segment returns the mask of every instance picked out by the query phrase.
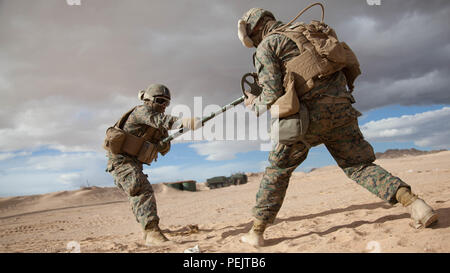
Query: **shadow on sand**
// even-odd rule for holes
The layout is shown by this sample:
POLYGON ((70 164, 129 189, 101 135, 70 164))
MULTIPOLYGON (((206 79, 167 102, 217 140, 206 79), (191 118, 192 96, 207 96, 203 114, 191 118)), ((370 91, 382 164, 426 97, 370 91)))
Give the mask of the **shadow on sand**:
MULTIPOLYGON (((325 231, 319 232, 310 232, 305 234, 301 234, 297 236, 276 238, 267 240, 265 245, 268 246, 275 245, 285 240, 295 239, 315 234, 322 236, 329 234, 344 228, 355 228, 367 224, 372 224, 383 223, 400 219, 409 218, 409 214, 405 212, 401 214, 384 216, 374 221, 355 221, 349 224, 340 225, 332 227, 325 231)), ((347 207, 328 210, 322 212, 286 218, 279 218, 274 221, 273 225, 276 225, 282 222, 292 222, 308 220, 318 217, 326 216, 334 214, 354 211, 359 210, 373 210, 381 208, 384 209, 389 209, 394 207, 384 202, 373 203, 356 205, 352 205, 347 207)), ((252 221, 233 227, 226 227, 234 229, 223 233, 220 237, 225 238, 229 236, 235 236, 249 231, 252 226, 252 221)), ((443 209, 437 210, 439 214, 444 214, 449 212, 447 211, 442 211, 443 209)), ((439 228, 439 225, 435 226, 439 228)))

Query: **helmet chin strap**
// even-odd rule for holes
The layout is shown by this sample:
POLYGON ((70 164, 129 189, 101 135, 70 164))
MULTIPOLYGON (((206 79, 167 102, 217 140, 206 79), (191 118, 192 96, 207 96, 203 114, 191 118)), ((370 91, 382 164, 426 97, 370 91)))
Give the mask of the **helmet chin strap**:
POLYGON ((240 40, 244 46, 250 48, 254 47, 254 43, 253 42, 248 36, 246 30, 246 23, 244 20, 240 19, 238 22, 238 36, 240 40))

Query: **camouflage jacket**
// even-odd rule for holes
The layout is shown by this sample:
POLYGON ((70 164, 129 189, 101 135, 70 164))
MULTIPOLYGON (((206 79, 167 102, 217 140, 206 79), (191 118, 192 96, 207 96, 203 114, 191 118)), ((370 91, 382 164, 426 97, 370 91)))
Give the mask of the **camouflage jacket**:
POLYGON ((180 122, 178 117, 176 117, 162 113, 154 111, 150 105, 144 104, 137 106, 128 118, 123 127, 123 130, 129 133, 140 137, 143 136, 149 126, 155 128, 160 129, 163 133, 176 127, 180 122))
MULTIPOLYGON (((180 128, 181 126, 181 119, 177 117, 158 112, 153 110, 151 106, 144 103, 144 104, 137 106, 131 113, 123 126, 123 130, 129 133, 139 137, 143 136, 147 130, 149 126, 155 128, 159 129, 162 133, 163 137, 168 136, 168 130, 180 128)), ((109 159, 113 159, 120 160, 130 159, 132 157, 125 155, 119 155, 108 152, 107 155, 109 159)), ((166 151, 162 154, 165 154, 170 148, 169 142, 166 147, 161 147, 161 151, 166 151)))
MULTIPOLYGON (((283 84, 285 73, 285 65, 288 61, 297 56, 301 53, 294 41, 281 34, 276 33, 267 35, 270 31, 281 26, 282 22, 277 22, 267 29, 263 35, 266 35, 258 46, 254 58, 254 65, 259 79, 259 83, 262 88, 262 93, 254 100, 252 108, 258 115, 262 113, 269 108, 278 98, 284 94, 283 84)), ((350 99, 354 103, 354 99, 350 92, 347 91, 346 80, 343 72, 339 71, 326 78, 319 80, 315 80, 314 88, 300 99, 304 101, 312 100, 320 96, 341 97, 345 97, 350 99)))

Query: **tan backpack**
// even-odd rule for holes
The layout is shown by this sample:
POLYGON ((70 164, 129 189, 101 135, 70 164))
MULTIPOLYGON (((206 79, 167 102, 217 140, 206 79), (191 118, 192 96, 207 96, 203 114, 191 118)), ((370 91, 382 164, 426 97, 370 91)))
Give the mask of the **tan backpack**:
POLYGON ((289 38, 294 41, 301 52, 301 54, 290 60, 286 65, 286 75, 293 73, 295 80, 295 89, 299 97, 311 90, 314 85, 314 79, 328 76, 342 69, 346 77, 348 87, 352 92, 354 88, 354 82, 361 73, 360 66, 357 57, 348 45, 344 42, 340 42, 334 30, 323 22, 324 18, 324 6, 320 3, 314 3, 303 10, 292 20, 287 24, 267 34, 268 35, 275 33, 281 34, 289 38), (322 21, 312 20, 310 24, 298 23, 292 24, 299 16, 314 5, 319 5, 322 9, 322 21))
POLYGON ((295 42, 302 53, 286 63, 286 74, 292 72, 295 77, 295 88, 299 98, 314 87, 314 79, 328 76, 338 71, 342 70, 346 76, 348 88, 353 92, 355 79, 361 74, 359 63, 356 56, 348 45, 344 42, 339 41, 334 30, 322 22, 317 21, 313 21, 309 24, 296 24, 286 29, 273 31, 289 38, 295 42))
POLYGON ((275 139, 280 143, 289 145, 301 140, 309 149, 310 145, 304 139, 309 127, 309 114, 305 104, 298 99, 314 87, 314 80, 318 78, 323 78, 336 72, 342 70, 346 76, 348 88, 353 91, 353 84, 355 80, 361 73, 357 58, 349 46, 344 42, 340 42, 337 37, 335 31, 323 22, 324 16, 324 6, 320 3, 314 3, 304 9, 292 20, 287 24, 265 35, 267 36, 276 33, 286 36, 295 42, 301 53, 286 63, 286 72, 283 84, 285 90, 285 94, 279 98, 272 106, 271 110, 272 118, 272 133, 275 139), (318 21, 314 20, 309 24, 300 23, 292 24, 299 16, 314 5, 320 5, 322 9, 322 20, 318 21))

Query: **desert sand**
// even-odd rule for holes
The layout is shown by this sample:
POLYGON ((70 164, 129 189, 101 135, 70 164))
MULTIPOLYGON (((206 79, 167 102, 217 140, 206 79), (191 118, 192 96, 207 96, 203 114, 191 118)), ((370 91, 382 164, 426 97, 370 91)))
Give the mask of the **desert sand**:
POLYGON ((96 187, 40 195, 0 198, 0 252, 151 252, 178 253, 198 245, 201 252, 229 253, 234 252, 295 253, 304 252, 439 252, 450 253, 450 150, 433 154, 375 161, 411 185, 414 192, 432 205, 439 215, 439 222, 431 228, 416 230, 409 226, 410 219, 406 209, 399 204, 392 206, 384 202, 346 177, 337 166, 324 167, 308 173, 296 172, 291 179, 284 203, 274 224, 269 226, 265 234, 266 246, 257 248, 240 242, 240 237, 251 228, 251 211, 262 174, 250 174, 248 184, 210 190, 202 183, 197 184, 198 192, 179 191, 160 184, 154 184, 161 228, 171 241, 161 246, 148 247, 143 244, 141 231, 131 211, 126 197, 116 188, 100 188, 96 187))

